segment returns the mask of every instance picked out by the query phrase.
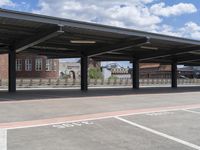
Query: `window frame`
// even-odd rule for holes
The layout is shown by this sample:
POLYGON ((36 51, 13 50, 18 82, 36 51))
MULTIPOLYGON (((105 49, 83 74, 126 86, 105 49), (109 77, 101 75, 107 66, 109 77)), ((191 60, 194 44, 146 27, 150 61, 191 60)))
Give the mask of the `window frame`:
POLYGON ((53 70, 52 67, 53 69, 52 63, 52 59, 46 59, 46 68, 45 66, 46 71, 52 71, 53 70))
POLYGON ((41 58, 36 58, 35 61, 35 71, 42 71, 43 67, 43 59, 41 58))
POLYGON ((16 59, 16 71, 22 71, 23 67, 23 63, 22 65, 23 62, 22 59, 16 59))
POLYGON ((32 71, 32 59, 25 59, 25 71, 32 71))

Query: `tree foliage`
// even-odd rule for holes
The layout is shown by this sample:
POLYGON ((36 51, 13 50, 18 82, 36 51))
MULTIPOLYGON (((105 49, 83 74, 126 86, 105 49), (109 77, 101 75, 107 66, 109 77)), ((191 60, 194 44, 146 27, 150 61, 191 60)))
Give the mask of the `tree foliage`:
POLYGON ((102 78, 102 73, 100 68, 90 68, 89 71, 89 78, 92 79, 98 79, 102 78))

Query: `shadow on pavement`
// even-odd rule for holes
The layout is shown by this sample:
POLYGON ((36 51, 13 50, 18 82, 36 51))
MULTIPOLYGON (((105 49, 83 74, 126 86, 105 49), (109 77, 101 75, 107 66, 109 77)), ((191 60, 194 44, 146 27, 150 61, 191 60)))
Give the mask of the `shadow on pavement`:
POLYGON ((86 92, 82 92, 78 89, 45 89, 23 90, 19 90, 15 93, 9 93, 6 91, 1 91, 0 94, 0 101, 11 101, 30 100, 45 99, 66 98, 76 98, 87 97, 106 96, 113 96, 130 95, 134 95, 155 94, 177 93, 197 92, 200 92, 200 87, 180 87, 176 89, 177 88, 174 89, 166 87, 149 87, 147 88, 142 88, 138 90, 129 88, 113 88, 115 89, 107 88, 99 88, 101 89, 95 88, 90 89, 86 92))

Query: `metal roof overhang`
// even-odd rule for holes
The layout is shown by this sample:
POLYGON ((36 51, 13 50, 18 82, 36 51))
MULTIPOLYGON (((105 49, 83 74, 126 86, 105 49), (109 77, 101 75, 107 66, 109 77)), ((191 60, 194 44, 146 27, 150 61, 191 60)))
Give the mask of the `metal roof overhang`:
POLYGON ((181 64, 186 64, 188 65, 193 64, 198 65, 200 58, 200 41, 171 36, 152 33, 128 29, 109 26, 77 21, 34 14, 0 9, 0 53, 7 53, 10 45, 11 46, 15 47, 17 53, 32 53, 40 55, 45 55, 51 58, 69 58, 80 57, 82 53, 84 53, 97 60, 106 61, 125 60, 130 61, 134 58, 138 59, 142 62, 150 62, 169 63, 173 60, 177 61, 181 64), (71 40, 91 40, 97 43, 89 44, 71 43, 71 40))

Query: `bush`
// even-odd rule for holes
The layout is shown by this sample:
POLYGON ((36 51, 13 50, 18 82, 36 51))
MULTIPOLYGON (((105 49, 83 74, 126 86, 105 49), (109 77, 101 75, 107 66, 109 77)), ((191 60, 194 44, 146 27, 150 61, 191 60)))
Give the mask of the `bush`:
POLYGON ((102 73, 100 68, 90 68, 89 71, 89 78, 92 79, 101 79, 102 77, 102 73))
POLYGON ((118 77, 112 76, 107 79, 109 80, 115 80, 120 79, 118 77))

